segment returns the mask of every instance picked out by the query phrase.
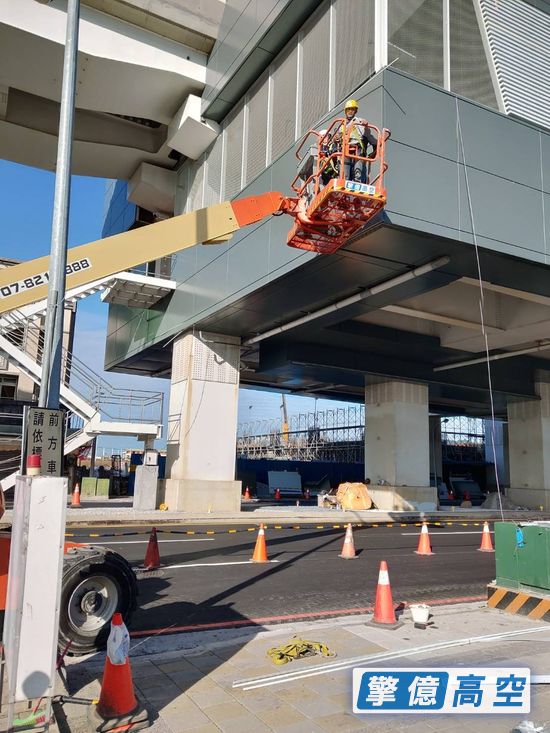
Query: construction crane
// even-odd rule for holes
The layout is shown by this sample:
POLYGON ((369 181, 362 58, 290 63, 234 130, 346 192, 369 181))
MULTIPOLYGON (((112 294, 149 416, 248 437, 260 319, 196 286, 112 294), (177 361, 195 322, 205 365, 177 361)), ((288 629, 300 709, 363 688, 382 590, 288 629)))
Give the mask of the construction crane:
MULTIPOLYGON (((386 169, 384 150, 390 131, 366 124, 376 144, 370 156, 361 155, 350 142, 351 128, 342 117, 334 121, 325 133, 309 130, 297 148, 298 173, 291 185, 296 196, 288 197, 275 191, 215 205, 70 249, 67 256, 66 278, 67 290, 90 284, 147 262, 173 254, 198 244, 211 245, 226 242, 240 229, 272 215, 288 214, 295 219, 287 240, 289 246, 323 254, 333 254, 367 223, 381 212, 387 200, 383 182, 386 169), (365 181, 346 180, 343 174, 355 164, 363 166, 368 175, 365 181), (344 130, 336 147, 329 144, 337 129, 344 130)), ((127 624, 137 603, 137 582, 132 568, 122 556, 105 547, 66 543, 65 547, 60 616, 60 646, 74 654, 90 653, 105 646, 113 613, 121 612, 127 624)), ((47 298, 50 258, 42 257, 0 270, 0 314, 6 314, 47 298)), ((10 543, 10 532, 0 532, 0 613, 5 609, 10 543)), ((283 441, 288 442, 288 419, 283 395, 283 441)), ((4 513, 3 494, 0 490, 0 518, 4 513)))

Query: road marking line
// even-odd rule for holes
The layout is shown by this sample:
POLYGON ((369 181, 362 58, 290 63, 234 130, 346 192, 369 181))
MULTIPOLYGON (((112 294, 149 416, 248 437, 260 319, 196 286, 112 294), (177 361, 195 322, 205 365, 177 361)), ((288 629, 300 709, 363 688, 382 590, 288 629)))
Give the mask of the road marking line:
MULTIPOLYGON (((251 559, 246 561, 223 562, 207 563, 189 563, 167 566, 163 569, 167 570, 180 568, 201 567, 222 566, 241 565, 264 564, 262 563, 254 563, 251 559)), ((275 563, 280 562, 277 560, 269 560, 268 563, 275 563)))
MULTIPOLYGON (((187 539, 157 539, 157 543, 171 543, 190 542, 215 541, 214 538, 189 538, 187 539)), ((94 542, 94 544, 120 545, 141 544, 148 544, 149 540, 142 540, 120 541, 112 541, 107 540, 103 541, 94 542)))

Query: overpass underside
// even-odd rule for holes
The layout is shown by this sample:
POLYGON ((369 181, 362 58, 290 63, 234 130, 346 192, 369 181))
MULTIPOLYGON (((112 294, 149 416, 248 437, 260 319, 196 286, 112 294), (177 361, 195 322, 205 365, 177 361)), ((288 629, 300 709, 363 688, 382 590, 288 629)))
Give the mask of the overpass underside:
MULTIPOLYGON (((546 466, 550 435, 550 293, 547 251, 550 235, 550 143, 549 133, 388 69, 371 79, 356 93, 366 118, 393 131, 388 145, 387 206, 383 216, 333 256, 317 256, 289 249, 284 244, 289 223, 279 216, 239 235, 222 251, 205 248, 179 256, 175 267, 178 290, 153 313, 111 306, 106 362, 111 369, 172 376, 173 389, 168 464, 175 465, 175 480, 193 480, 192 449, 200 453, 213 439, 224 448, 213 462, 208 482, 225 481, 224 496, 237 492, 233 482, 237 384, 347 400, 366 401, 366 474, 375 486, 375 501, 385 508, 428 507, 436 498, 429 486, 429 413, 483 416, 494 415, 509 422, 511 486, 520 493, 522 505, 550 506, 550 466, 546 466)), ((295 174, 291 149, 242 191, 242 195, 285 187, 295 174)))

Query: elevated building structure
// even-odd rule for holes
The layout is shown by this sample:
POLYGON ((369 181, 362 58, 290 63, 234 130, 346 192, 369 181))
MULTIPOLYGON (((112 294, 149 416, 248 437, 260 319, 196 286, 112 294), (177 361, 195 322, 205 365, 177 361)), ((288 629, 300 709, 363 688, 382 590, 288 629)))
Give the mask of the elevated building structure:
MULTIPOLYGON (((241 492, 233 477, 238 385, 362 401, 366 404, 366 469, 381 507, 431 506, 437 501, 429 480, 430 414, 463 414, 508 420, 511 497, 522 505, 550 507, 550 472, 546 470, 550 336, 550 284, 548 261, 550 235, 550 3, 545 0, 314 0, 227 1, 215 29, 205 33, 213 42, 184 56, 190 37, 162 38, 161 22, 151 34, 143 15, 135 63, 110 58, 109 68, 134 74, 131 93, 116 93, 120 74, 104 74, 100 87, 83 66, 81 110, 97 112, 117 126, 116 136, 108 139, 109 156, 96 139, 93 160, 86 159, 87 141, 77 135, 78 172, 128 179, 128 199, 156 218, 189 211, 237 197, 276 189, 287 193, 296 170, 295 144, 309 128, 325 128, 350 95, 359 100, 359 115, 393 134, 387 144, 387 209, 334 255, 318 255, 285 247, 289 220, 273 217, 237 234, 223 247, 197 247, 174 257, 169 268, 174 285, 156 303, 141 305, 121 291, 110 306, 105 367, 119 372, 171 377, 166 500, 172 508, 235 509, 241 492), (165 64, 161 72, 150 61, 149 50, 165 64), (139 125, 130 135, 120 125, 139 125), (137 144, 137 129, 148 141, 137 144)), ((85 4, 86 14, 103 30, 106 24, 129 36, 138 31, 107 2, 85 4)), ((0 65, 0 83, 8 86, 5 124, 13 134, 35 136, 22 116, 10 116, 11 74, 0 65)), ((94 52, 83 34, 82 53, 91 55, 90 68, 100 67, 102 35, 94 52)), ((28 145, 20 152, 9 155, 36 165, 48 164, 28 145)), ((13 88, 37 97, 40 91, 14 75, 13 88)), ((165 4, 148 3, 145 16, 156 23, 165 4)), ((62 12, 60 1, 39 10, 41 14, 62 12)), ((11 29, 24 25, 11 9, 11 29)), ((37 31, 19 28, 34 40, 37 31)), ((138 0, 119 4, 137 9, 138 0)), ((22 95, 13 94, 15 110, 22 95)))

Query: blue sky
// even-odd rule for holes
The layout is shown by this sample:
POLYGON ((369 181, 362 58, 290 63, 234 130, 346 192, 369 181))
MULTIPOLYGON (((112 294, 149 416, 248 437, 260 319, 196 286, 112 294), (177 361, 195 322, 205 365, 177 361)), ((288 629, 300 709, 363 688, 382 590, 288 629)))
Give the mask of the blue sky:
MULTIPOLYGON (((51 225, 54 190, 54 177, 52 173, 0 160, 0 218, 2 226, 0 255, 4 257, 26 260, 48 254, 50 250, 51 225)), ((167 380, 134 377, 103 372, 103 364, 108 307, 96 295, 83 300, 78 305, 74 351, 77 357, 115 386, 168 391, 169 385, 167 380)), ((72 181, 69 235, 69 247, 98 239, 101 235, 105 188, 107 182, 103 179, 74 176, 72 181)), ((280 394, 241 389, 239 401, 239 421, 245 421, 275 418, 280 416, 280 394)), ((289 414, 333 408, 344 403, 293 396, 287 398, 289 414)), ((115 439, 110 437, 102 439, 98 445, 108 448, 134 447, 140 445, 130 438, 115 439)), ((157 447, 164 447, 160 441, 157 447)))

